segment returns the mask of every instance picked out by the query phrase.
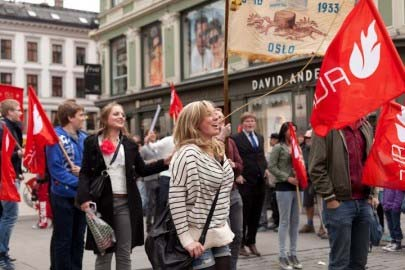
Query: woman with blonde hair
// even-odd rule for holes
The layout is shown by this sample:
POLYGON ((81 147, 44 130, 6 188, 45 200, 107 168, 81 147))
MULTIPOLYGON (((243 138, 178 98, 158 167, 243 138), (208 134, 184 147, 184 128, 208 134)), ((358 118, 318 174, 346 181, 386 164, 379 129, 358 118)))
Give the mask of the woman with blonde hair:
POLYGON ((133 247, 142 245, 144 240, 142 201, 136 183, 137 177, 151 175, 167 169, 170 158, 146 165, 140 155, 138 146, 129 136, 125 126, 125 114, 121 105, 114 102, 108 104, 102 109, 100 117, 100 130, 95 134, 88 137, 85 142, 82 165, 80 173, 77 200, 83 211, 88 210, 90 202, 95 202, 102 218, 114 229, 116 240, 115 246, 107 249, 105 255, 100 255, 90 230, 87 231, 86 249, 92 250, 97 254, 95 270, 111 269, 111 259, 114 252, 116 257, 116 269, 123 270, 131 270, 131 264, 130 255, 133 247), (91 183, 104 172, 108 172, 109 177, 99 198, 95 198, 90 192, 91 183))
POLYGON ((223 143, 216 139, 220 131, 219 119, 211 102, 205 101, 197 101, 185 106, 180 114, 174 130, 174 139, 176 150, 171 163, 171 176, 169 194, 169 205, 174 224, 180 241, 182 245, 194 259, 193 264, 193 269, 230 269, 230 251, 229 246, 234 236, 227 223, 230 205, 230 193, 233 185, 234 175, 229 161, 225 156, 223 143), (219 194, 204 246, 198 241, 215 196, 219 189, 219 194))

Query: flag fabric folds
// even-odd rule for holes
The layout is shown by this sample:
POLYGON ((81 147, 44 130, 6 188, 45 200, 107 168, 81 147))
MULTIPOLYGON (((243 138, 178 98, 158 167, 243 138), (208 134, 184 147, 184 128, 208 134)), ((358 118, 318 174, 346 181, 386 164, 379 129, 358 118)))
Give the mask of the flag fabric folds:
POLYGON ((298 179, 300 188, 302 189, 306 189, 308 185, 308 181, 307 174, 301 148, 300 149, 296 135, 294 126, 290 122, 289 124, 289 129, 291 144, 292 150, 291 152, 292 164, 296 174, 296 178, 298 179))
POLYGON ((178 116, 183 108, 183 105, 178 95, 177 94, 173 83, 170 84, 171 88, 171 96, 170 103, 169 114, 172 118, 176 120, 178 117, 178 116))
POLYGON ((11 160, 14 150, 16 146, 16 142, 14 138, 6 126, 7 125, 3 125, 2 147, 1 152, 1 170, 0 193, 0 200, 7 201, 11 201, 20 202, 20 196, 18 191, 15 185, 16 174, 11 160))
POLYGON ((33 89, 29 86, 28 93, 28 114, 27 137, 25 151, 23 161, 24 166, 32 173, 37 173, 44 177, 45 169, 45 146, 56 144, 59 140, 54 130, 33 89))
POLYGON ((364 184, 398 190, 405 190, 405 107, 395 102, 385 104, 381 112, 376 131, 375 140, 364 167, 363 172, 362 180, 364 184))
POLYGON ((338 129, 354 122, 369 113, 375 110, 385 103, 404 93, 404 84, 405 78, 404 67, 384 24, 372 0, 361 0, 347 17, 328 49, 324 58, 316 87, 313 112, 311 118, 311 124, 316 133, 320 136, 324 136, 332 129, 338 129))

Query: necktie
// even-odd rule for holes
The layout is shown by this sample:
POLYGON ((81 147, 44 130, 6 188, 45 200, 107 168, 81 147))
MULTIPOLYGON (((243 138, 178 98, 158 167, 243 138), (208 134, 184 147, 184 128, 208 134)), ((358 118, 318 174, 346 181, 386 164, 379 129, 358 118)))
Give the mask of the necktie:
POLYGON ((258 146, 255 139, 253 135, 253 132, 250 132, 249 135, 252 146, 254 150, 257 150, 258 148, 258 146))

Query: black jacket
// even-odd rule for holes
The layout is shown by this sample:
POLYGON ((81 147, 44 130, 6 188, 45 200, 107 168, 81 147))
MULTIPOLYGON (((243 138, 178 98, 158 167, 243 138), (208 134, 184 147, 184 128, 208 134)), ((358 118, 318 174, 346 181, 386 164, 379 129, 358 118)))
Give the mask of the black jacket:
MULTIPOLYGON (((3 136, 3 123, 5 123, 7 127, 10 131, 13 136, 16 140, 19 145, 22 146, 23 140, 21 123, 19 122, 13 122, 6 118, 2 118, 0 122, 0 141, 2 141, 1 140, 3 136)), ((16 146, 13 153, 12 158, 11 160, 16 174, 17 176, 22 175, 22 158, 18 156, 18 150, 19 150, 18 146, 16 146)), ((2 146, 0 142, 0 151, 1 151, 2 146)))
POLYGON ((255 151, 246 135, 242 132, 239 133, 234 135, 233 134, 232 138, 235 142, 237 146, 241 159, 242 157, 244 167, 242 175, 247 181, 244 185, 249 185, 264 184, 264 174, 267 164, 264 153, 264 140, 263 136, 255 132, 259 142, 258 149, 255 151))
MULTIPOLYGON (((122 142, 125 153, 125 162, 128 202, 130 216, 132 236, 132 247, 143 245, 144 239, 142 201, 136 183, 137 176, 146 176, 157 173, 168 169, 163 160, 147 165, 144 162, 139 153, 137 144, 123 135, 122 142)), ((107 182, 101 196, 98 200, 94 200, 89 193, 90 184, 106 167, 98 142, 98 134, 87 137, 84 143, 84 149, 82 165, 79 177, 79 182, 76 199, 79 205, 87 201, 93 201, 97 203, 97 209, 101 214, 101 218, 114 228, 113 215, 113 199, 111 183, 110 181, 107 182)), ((99 253, 90 230, 87 230, 86 249, 92 250, 96 253, 99 253)), ((110 248, 106 252, 113 252, 115 248, 110 248)))

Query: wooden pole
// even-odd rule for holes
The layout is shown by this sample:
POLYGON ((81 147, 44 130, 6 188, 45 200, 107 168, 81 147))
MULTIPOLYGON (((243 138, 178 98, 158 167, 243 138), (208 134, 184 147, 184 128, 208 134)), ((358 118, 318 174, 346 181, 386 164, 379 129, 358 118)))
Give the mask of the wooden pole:
POLYGON ((62 152, 68 163, 72 170, 74 166, 75 166, 71 160, 70 159, 64 147, 63 146, 62 142, 63 141, 59 140, 59 145, 62 152))

